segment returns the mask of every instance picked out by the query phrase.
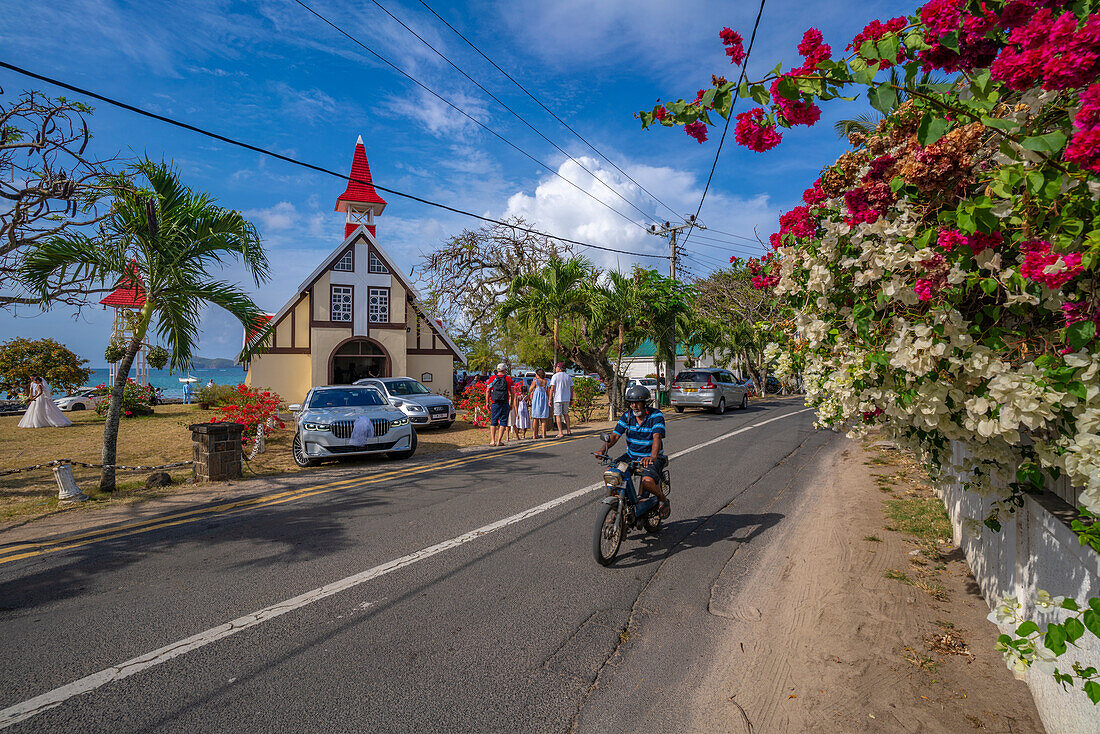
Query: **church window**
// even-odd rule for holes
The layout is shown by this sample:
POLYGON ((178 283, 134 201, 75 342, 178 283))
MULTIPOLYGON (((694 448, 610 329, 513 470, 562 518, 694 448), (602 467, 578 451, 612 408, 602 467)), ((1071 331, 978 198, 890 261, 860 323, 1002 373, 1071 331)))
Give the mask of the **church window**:
POLYGON ((353 253, 350 249, 333 265, 333 270, 338 271, 354 271, 353 258, 353 253))
POLYGON ((389 290, 384 288, 370 288, 368 305, 369 309, 368 321, 372 323, 389 323, 389 290))
POLYGON ((368 260, 368 269, 370 273, 385 274, 389 272, 385 265, 381 261, 374 252, 370 252, 368 260))
POLYGON ((331 297, 331 320, 335 322, 352 322, 353 287, 348 286, 332 286, 331 297))

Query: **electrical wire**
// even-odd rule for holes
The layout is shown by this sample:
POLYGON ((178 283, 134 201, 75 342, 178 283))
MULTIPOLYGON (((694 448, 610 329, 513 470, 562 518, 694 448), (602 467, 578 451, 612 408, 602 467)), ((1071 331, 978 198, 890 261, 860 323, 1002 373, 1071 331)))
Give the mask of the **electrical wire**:
MULTIPOLYGON (((685 246, 694 229, 695 222, 698 218, 709 189, 725 139, 727 135, 730 122, 734 116, 734 108, 739 97, 734 97, 731 102, 730 108, 709 175, 694 218, 691 219, 691 225, 684 239, 685 246)), ((744 80, 747 72, 747 65, 752 51, 760 21, 766 0, 761 0, 751 35, 749 45, 741 65, 741 71, 735 88, 739 89, 741 84, 744 80)))
POLYGON ((302 0, 294 0, 297 4, 397 72, 439 100, 527 158, 602 206, 644 230, 645 226, 637 222, 563 176, 558 172, 468 113, 360 41, 311 7, 302 0))
POLYGON ((517 112, 477 81, 413 29, 391 12, 377 0, 370 1, 419 40, 432 51, 479 89, 568 159, 576 164, 593 178, 621 200, 647 219, 653 221, 658 221, 656 217, 643 210, 624 196, 609 184, 601 179, 593 172, 573 157, 517 112))
POLYGON ((406 199, 489 223, 506 226, 516 230, 583 247, 639 257, 666 259, 670 256, 638 252, 602 246, 558 236, 474 213, 397 190, 369 181, 359 179, 310 163, 226 136, 128 104, 92 91, 19 67, 1 60, 0 67, 101 101, 116 107, 238 147, 258 153, 301 167, 348 181, 372 186, 376 189, 406 199))
POLYGON ((441 16, 423 0, 418 0, 424 7, 475 51, 521 90, 545 111, 621 174, 637 186, 655 201, 661 205, 675 216, 682 219, 680 214, 620 168, 590 142, 549 108, 537 97, 506 71, 490 58, 476 45, 441 16))

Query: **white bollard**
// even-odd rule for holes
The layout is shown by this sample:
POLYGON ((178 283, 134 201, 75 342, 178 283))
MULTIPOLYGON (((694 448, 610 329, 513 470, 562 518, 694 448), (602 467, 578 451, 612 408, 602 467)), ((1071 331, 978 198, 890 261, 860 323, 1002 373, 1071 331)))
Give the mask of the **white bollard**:
POLYGON ((79 502, 89 499, 77 486, 71 469, 71 465, 67 463, 53 465, 53 472, 59 488, 58 500, 62 502, 79 502))

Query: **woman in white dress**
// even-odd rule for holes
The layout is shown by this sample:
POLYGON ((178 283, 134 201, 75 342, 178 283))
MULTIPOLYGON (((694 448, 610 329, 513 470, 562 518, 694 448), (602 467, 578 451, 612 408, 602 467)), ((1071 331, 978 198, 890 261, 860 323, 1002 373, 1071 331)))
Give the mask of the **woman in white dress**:
POLYGON ((30 384, 30 401, 26 411, 18 426, 24 428, 63 427, 72 425, 71 421, 63 414, 52 399, 49 385, 40 377, 34 376, 30 384))

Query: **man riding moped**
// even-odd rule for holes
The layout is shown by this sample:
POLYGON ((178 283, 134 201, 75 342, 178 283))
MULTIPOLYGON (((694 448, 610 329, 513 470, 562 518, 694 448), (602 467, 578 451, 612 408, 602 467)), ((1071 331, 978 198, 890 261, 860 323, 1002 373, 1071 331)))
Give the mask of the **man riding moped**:
POLYGON ((638 461, 643 468, 641 475, 641 485, 644 490, 654 495, 660 500, 659 513, 662 520, 670 515, 670 506, 661 484, 664 468, 668 461, 662 450, 662 445, 666 432, 664 416, 658 409, 650 407, 651 393, 645 386, 636 384, 627 389, 625 396, 629 409, 622 415, 613 431, 609 441, 605 442, 601 455, 606 456, 608 451, 622 435, 626 435, 627 453, 617 461, 638 461))

